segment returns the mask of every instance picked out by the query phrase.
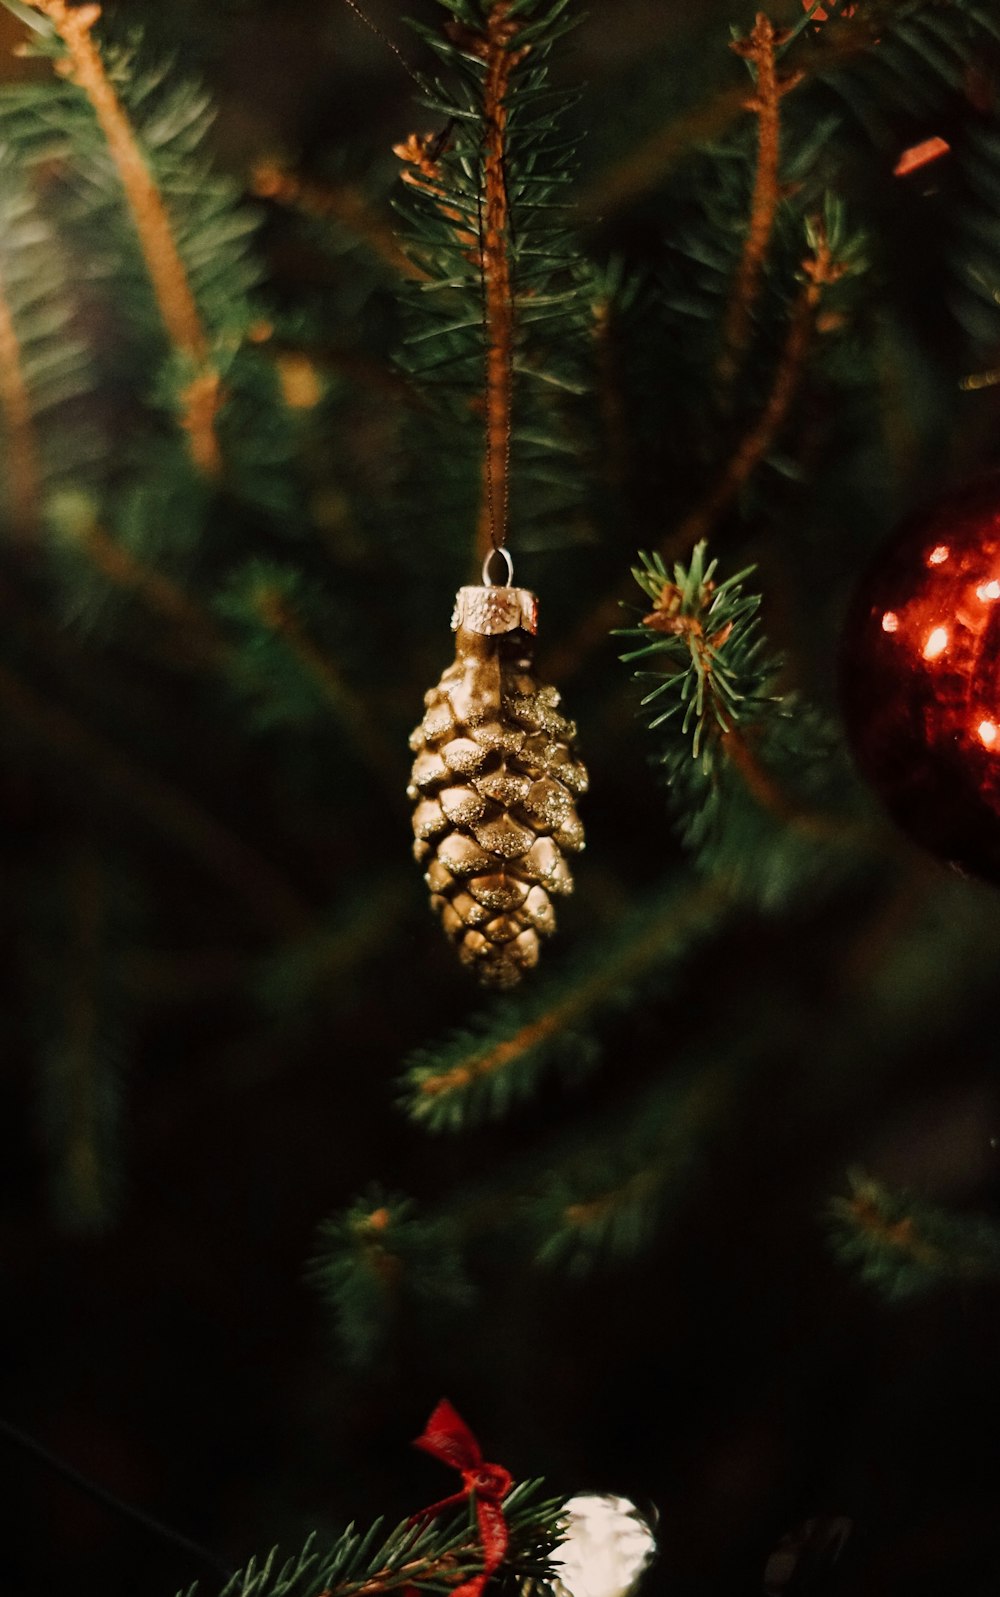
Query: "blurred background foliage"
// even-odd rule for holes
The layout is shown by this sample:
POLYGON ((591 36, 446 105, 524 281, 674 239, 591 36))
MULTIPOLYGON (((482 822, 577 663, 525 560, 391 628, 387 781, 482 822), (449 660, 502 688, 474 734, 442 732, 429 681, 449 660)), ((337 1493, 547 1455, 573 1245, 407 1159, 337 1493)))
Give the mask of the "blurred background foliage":
MULTIPOLYGON (((865 271, 834 304, 830 349, 723 521, 725 577, 753 562, 774 670, 815 702, 775 757, 782 779, 809 805, 836 800, 862 845, 825 849, 759 811, 702 812, 696 770, 643 725, 619 638, 565 664, 576 625, 682 519, 766 396, 804 246, 798 213, 780 220, 756 349, 729 419, 711 410, 710 347, 741 239, 753 159, 745 71, 725 46, 754 23, 753 6, 595 0, 551 67, 575 101, 582 261, 616 314, 621 403, 566 467, 525 511, 518 575, 542 593, 542 632, 592 766, 588 854, 539 983, 491 1008, 452 966, 409 858, 405 736, 448 656, 451 592, 466 577, 474 530, 454 465, 470 442, 425 418, 393 362, 403 337, 392 146, 428 122, 396 57, 338 0, 108 0, 103 24, 121 47, 140 23, 150 77, 120 65, 164 140, 163 181, 189 225, 200 301, 220 340, 235 326, 225 441, 240 463, 240 493, 205 496, 168 425, 191 373, 179 368, 136 402, 157 356, 140 268, 115 231, 100 152, 67 174, 50 150, 78 114, 47 60, 18 55, 24 23, 0 10, 0 136, 17 152, 0 193, 4 240, 59 316, 37 327, 39 372, 59 345, 45 481, 45 601, 15 539, 1 583, 0 798, 6 891, 2 1413, 79 1468, 237 1563, 254 1550, 430 1500, 441 1483, 406 1445, 447 1392, 498 1460, 559 1490, 624 1491, 657 1511, 662 1550, 648 1587, 678 1597, 758 1593, 781 1538, 807 1546, 781 1591, 992 1597, 1000 1587, 996 1033, 998 899, 905 850, 847 774, 835 731, 838 622, 858 571, 900 513, 995 462, 1000 387, 959 383, 994 366, 1000 345, 1000 61, 988 26, 958 50, 949 5, 868 7, 885 40, 845 75, 832 45, 785 122, 785 176, 804 209, 822 209, 827 142, 865 271), (427 1112, 419 1083, 493 1050, 513 1066, 427 1112), (213 168, 193 193, 171 142, 209 106, 213 168), (950 155, 904 181, 892 174, 901 150, 931 135, 949 140, 950 155), (675 834, 650 755, 672 775, 697 875, 675 834), (254 255, 230 208, 245 193, 258 235, 254 255), (853 1526, 834 1569, 823 1551, 846 1516, 853 1526), (30 169, 36 200, 27 223, 16 174, 30 169), (171 101, 172 83, 193 77, 208 95, 171 101)), ((171 1594, 198 1571, 1 1443, 7 1524, 0 1545, 3 1593, 171 1594)), ((367 14, 423 70, 429 58, 401 14, 437 26, 432 0, 369 0, 367 14)))

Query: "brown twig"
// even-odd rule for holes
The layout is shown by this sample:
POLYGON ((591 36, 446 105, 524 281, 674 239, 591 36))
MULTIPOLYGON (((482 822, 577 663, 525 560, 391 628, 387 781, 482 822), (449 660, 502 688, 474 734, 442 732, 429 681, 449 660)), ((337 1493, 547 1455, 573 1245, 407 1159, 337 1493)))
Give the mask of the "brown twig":
POLYGON ((700 882, 682 902, 672 896, 664 912, 646 925, 596 974, 590 969, 547 1010, 519 1028, 514 1035, 478 1051, 472 1049, 466 1059, 442 1072, 424 1077, 416 1087, 416 1097, 434 1097, 461 1090, 476 1082, 501 1073, 539 1044, 565 1030, 621 986, 631 982, 659 956, 663 949, 682 937, 687 924, 694 932, 712 911, 725 909, 725 898, 716 884, 700 882))
POLYGON ((685 112, 649 135, 610 168, 599 174, 582 196, 581 207, 585 215, 596 220, 624 209, 662 181, 691 150, 720 136, 739 118, 746 105, 745 89, 740 86, 723 88, 703 104, 685 112))
MULTIPOLYGON (((225 672, 234 662, 234 650, 218 629, 212 615, 175 583, 137 558, 96 523, 90 522, 74 535, 79 548, 85 552, 101 575, 118 587, 134 595, 182 633, 185 649, 193 654, 193 664, 225 672)), ((317 682, 365 759, 396 789, 399 783, 398 763, 384 743, 374 734, 366 708, 344 683, 334 662, 314 643, 279 591, 265 585, 255 594, 255 605, 262 622, 281 636, 298 661, 317 682)))
POLYGON ((378 1597, 405 1588, 415 1589, 416 1583, 432 1588, 460 1584, 462 1566, 460 1549, 455 1549, 441 1555, 412 1558, 395 1569, 388 1565, 363 1580, 347 1579, 319 1593, 317 1597, 378 1597))
MULTIPOLYGON (((674 582, 665 583, 651 613, 643 617, 643 625, 651 632, 681 638, 689 652, 705 694, 715 706, 718 746, 731 768, 737 772, 747 792, 759 808, 774 817, 783 827, 796 829, 825 842, 834 841, 842 845, 867 841, 867 833, 838 816, 803 807, 785 790, 775 776, 761 764, 754 746, 754 729, 739 726, 719 689, 718 662, 720 653, 732 631, 732 621, 717 631, 706 631, 700 615, 682 609, 683 592, 674 582)), ((702 586, 701 601, 708 616, 715 584, 708 580, 702 586)), ((711 712, 706 710, 706 719, 711 723, 711 712)))
POLYGON ((399 762, 392 751, 376 733, 369 710, 344 681, 337 666, 311 638, 286 597, 275 587, 262 582, 253 596, 254 606, 263 623, 282 640, 298 663, 317 684, 339 720, 369 764, 382 775, 390 786, 398 789, 400 778, 399 762))
POLYGON ((803 283, 792 310, 785 341, 775 370, 770 391, 760 415, 736 447, 725 471, 701 504, 693 510, 661 548, 665 559, 683 558, 695 544, 708 535, 720 517, 730 507, 771 448, 787 418, 802 377, 824 290, 841 279, 846 268, 834 260, 822 226, 815 222, 816 242, 812 252, 802 263, 803 283))
POLYGON ((102 12, 97 3, 71 8, 62 0, 28 0, 51 21, 66 47, 67 56, 57 69, 74 80, 90 101, 122 184, 164 326, 171 342, 197 370, 184 396, 183 426, 188 433, 191 456, 199 470, 208 476, 218 475, 222 462, 215 425, 222 398, 218 374, 209 367, 209 344, 164 202, 121 103, 109 79, 91 33, 102 12))
POLYGON ((843 1211, 848 1214, 855 1225, 877 1245, 907 1256, 920 1266, 931 1269, 939 1268, 943 1260, 940 1251, 923 1237, 914 1218, 908 1215, 891 1222, 883 1213, 873 1189, 866 1183, 854 1196, 843 1203, 843 1211))
POLYGON ((621 1212, 631 1205, 651 1202, 669 1179, 675 1167, 670 1157, 670 1150, 678 1145, 681 1135, 691 1139, 704 1130, 730 1105, 739 1069, 730 1064, 715 1063, 703 1070, 680 1102, 676 1103, 661 1132, 660 1142, 652 1161, 631 1172, 619 1185, 608 1187, 593 1198, 573 1201, 563 1208, 561 1217, 564 1225, 580 1237, 605 1226, 616 1211, 621 1212))
MULTIPOLYGON (((633 147, 623 159, 600 174, 580 199, 580 211, 597 220, 626 209, 663 181, 692 150, 721 137, 746 109, 746 93, 739 87, 725 87, 702 104, 686 110, 633 147)), ((838 18, 836 24, 826 23, 822 41, 813 49, 808 65, 801 71, 800 82, 830 70, 871 48, 875 40, 870 21, 861 15, 849 21, 838 18)))
POLYGON ((355 185, 322 183, 296 175, 273 159, 256 163, 251 176, 252 191, 258 196, 317 219, 335 223, 367 246, 375 256, 403 277, 417 281, 428 281, 430 274, 408 256, 400 246, 391 226, 372 208, 364 194, 355 185))
MULTIPOLYGON (((702 501, 692 509, 659 549, 666 562, 686 557, 695 544, 707 537, 736 499, 774 443, 788 415, 801 379, 824 288, 839 279, 844 270, 833 258, 819 226, 815 250, 803 264, 804 282, 794 305, 786 336, 764 407, 737 444, 727 464, 702 501)), ((603 600, 583 622, 567 646, 548 661, 548 670, 556 680, 564 681, 573 674, 621 621, 621 606, 631 590, 624 587, 603 600)))
MULTIPOLYGON (((392 147, 393 153, 406 164, 401 174, 401 181, 433 198, 442 216, 454 226, 456 239, 468 253, 468 258, 478 265, 479 235, 470 229, 467 218, 448 200, 440 165, 441 156, 448 147, 448 136, 432 132, 420 134, 413 133, 392 147)), ((431 280, 430 272, 424 274, 426 280, 431 280)))
POLYGON ((662 1157, 657 1157, 656 1162, 631 1174, 620 1186, 609 1189, 592 1199, 572 1202, 563 1209, 562 1220, 567 1227, 579 1233, 584 1233, 605 1223, 610 1215, 632 1203, 640 1202, 651 1197, 662 1186, 667 1174, 662 1157))
POLYGON ((168 782, 132 763, 128 756, 96 732, 78 722, 68 710, 45 699, 5 667, 0 667, 0 703, 7 714, 18 722, 27 735, 73 765, 84 769, 97 784, 124 800, 161 831, 174 838, 209 871, 237 890, 263 921, 284 933, 300 934, 312 915, 272 865, 168 782))
POLYGON ((802 375, 815 321, 816 298, 813 283, 803 286, 796 301, 768 396, 763 409, 736 446, 725 469, 701 503, 692 510, 662 547, 665 559, 681 558, 714 528, 722 514, 730 508, 774 443, 787 417, 802 375))
POLYGON ((737 375, 750 338, 753 310, 781 196, 779 177, 780 155, 780 99, 801 81, 802 72, 779 76, 775 54, 787 35, 778 32, 766 14, 758 13, 754 27, 746 38, 733 41, 731 49, 754 64, 756 91, 744 104, 757 115, 758 128, 757 158, 748 229, 724 320, 718 374, 725 387, 731 385, 737 375))
POLYGON ((183 630, 187 646, 194 645, 200 659, 217 663, 225 646, 212 618, 193 598, 160 572, 141 561, 136 555, 114 539, 96 521, 89 521, 71 534, 76 544, 89 558, 97 571, 112 584, 135 595, 170 623, 183 630))
POLYGON ((871 829, 838 815, 807 808, 796 802, 780 783, 761 763, 745 730, 731 724, 720 736, 720 747, 731 767, 737 771, 747 791, 756 804, 785 827, 815 838, 819 842, 860 849, 871 846, 877 841, 871 829))

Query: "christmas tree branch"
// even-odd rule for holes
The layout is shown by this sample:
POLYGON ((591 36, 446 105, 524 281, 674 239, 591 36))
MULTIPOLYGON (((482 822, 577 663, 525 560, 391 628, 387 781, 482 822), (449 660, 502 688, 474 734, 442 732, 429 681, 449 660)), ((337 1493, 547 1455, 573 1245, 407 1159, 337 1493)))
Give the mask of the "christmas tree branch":
POLYGON ((637 627, 622 630, 638 642, 622 659, 644 662, 636 677, 648 686, 641 703, 660 739, 659 759, 685 841, 730 893, 763 904, 781 900, 807 877, 835 880, 851 865, 853 853, 871 843, 868 831, 837 810, 850 793, 842 763, 835 757, 830 728, 794 695, 776 692, 782 662, 769 655, 759 632, 759 597, 743 590, 748 570, 720 581, 701 541, 686 566, 677 561, 670 574, 660 554, 646 555, 633 575, 654 606, 637 627))
POLYGON ((727 388, 736 378, 750 338, 752 314, 781 196, 779 176, 780 158, 780 99, 801 81, 801 73, 780 76, 776 65, 776 50, 785 40, 765 14, 759 12, 749 36, 733 41, 730 48, 751 64, 755 79, 755 93, 745 106, 756 114, 758 126, 757 156, 748 229, 724 321, 718 375, 727 388))
POLYGON ((221 400, 219 375, 208 366, 209 344, 175 239, 168 211, 122 105, 106 73, 91 33, 101 14, 97 4, 68 7, 64 0, 27 0, 49 20, 66 47, 68 57, 62 69, 86 95, 102 131, 122 185, 166 332, 173 345, 194 369, 185 395, 186 407, 181 423, 187 432, 191 457, 199 470, 210 477, 219 474, 222 462, 215 424, 221 400))
POLYGON ((783 826, 792 827, 818 840, 856 846, 873 841, 869 833, 840 816, 808 808, 795 800, 771 771, 763 765, 745 730, 733 724, 720 737, 720 749, 728 764, 737 772, 753 802, 783 826))
POLYGON ((875 1251, 886 1249, 897 1252, 909 1262, 927 1270, 941 1266, 942 1254, 921 1232, 912 1213, 893 1213, 882 1192, 871 1181, 857 1181, 851 1198, 842 1200, 837 1212, 864 1236, 866 1246, 875 1251))
MULTIPOLYGON (((449 226, 449 234, 480 272, 480 241, 478 232, 473 230, 468 215, 450 198, 442 170, 441 157, 448 147, 448 136, 414 133, 393 146, 393 153, 405 164, 400 174, 401 181, 418 192, 431 197, 439 214, 449 226)), ((420 274, 418 281, 434 282, 433 274, 418 267, 420 274)), ((477 197, 477 225, 479 204, 477 197)))
POLYGON ((423 1051, 412 1060, 404 1076, 402 1102, 409 1116, 433 1131, 463 1129, 483 1118, 494 1118, 534 1086, 542 1069, 572 1038, 572 1031, 654 970, 661 976, 665 966, 681 961, 700 939, 711 934, 728 908, 726 900, 714 884, 672 886, 620 926, 609 948, 607 935, 601 941, 600 955, 583 958, 570 972, 554 977, 531 999, 511 1001, 484 1016, 475 1033, 463 1032, 439 1049, 423 1051))
POLYGON ((630 148, 627 154, 598 176, 581 195, 580 209, 590 218, 602 218, 627 208, 661 183, 694 148, 714 142, 729 130, 746 110, 746 93, 742 86, 737 85, 714 92, 703 104, 691 108, 656 129, 630 148))
POLYGON ((561 407, 566 393, 578 392, 576 364, 585 324, 583 274, 573 268, 579 250, 566 225, 566 193, 571 180, 573 141, 561 128, 567 96, 549 85, 546 63, 554 42, 569 26, 566 0, 440 0, 448 16, 441 28, 418 28, 449 71, 423 98, 438 120, 439 132, 414 133, 393 148, 405 163, 402 179, 410 193, 408 252, 429 275, 408 294, 409 326, 402 361, 417 391, 434 394, 426 419, 437 436, 420 454, 446 449, 452 483, 460 481, 475 528, 476 567, 508 538, 510 518, 527 521, 543 497, 552 505, 554 485, 577 490, 566 469, 567 427, 561 407))
MULTIPOLYGON (((229 675, 243 675, 244 658, 223 636, 211 614, 179 586, 111 537, 92 517, 69 524, 65 535, 91 559, 96 570, 111 583, 141 600, 183 635, 184 651, 198 665, 229 675)), ((252 603, 258 619, 288 648, 297 663, 318 686, 367 762, 393 786, 398 786, 398 763, 389 748, 375 733, 365 707, 344 683, 337 667, 308 634, 286 595, 277 587, 258 582, 254 588, 252 603)), ((171 654, 171 663, 177 665, 176 654, 171 654)))
POLYGON ((723 1062, 717 1057, 700 1062, 700 1068, 647 1093, 611 1140, 590 1139, 574 1148, 565 1166, 549 1175, 531 1206, 533 1226, 541 1233, 535 1256, 539 1263, 583 1275, 601 1262, 634 1257, 648 1246, 661 1220, 667 1195, 680 1190, 696 1161, 704 1138, 732 1111, 735 1089, 746 1066, 759 1058, 750 1027, 748 1037, 723 1062))
MULTIPOLYGON (((617 1123, 577 1144, 541 1184, 540 1197, 527 1192, 505 1207, 522 1215, 527 1207, 541 1237, 538 1260, 582 1273, 599 1263, 636 1255, 663 1225, 665 1202, 686 1192, 706 1141, 740 1112, 736 1097, 744 1080, 758 1094, 762 1060, 785 1054, 789 1061, 801 1059, 804 1018, 784 1009, 771 995, 742 1009, 738 1036, 729 1029, 672 1059, 670 1076, 633 1107, 626 1125, 617 1123)), ((857 1017, 843 1019, 811 1060, 812 1083, 803 1087, 817 1118, 831 1115, 831 1098, 814 1084, 828 1082, 839 1063, 841 1100, 857 1105, 858 1080, 849 1063, 862 1066, 875 1046, 881 1060, 902 1067, 917 1036, 925 1042, 941 1023, 941 994, 952 993, 956 968, 966 968, 963 955, 947 945, 943 970, 933 951, 956 906, 936 906, 921 935, 927 966, 918 960, 915 1001, 905 1041, 899 1036, 901 951, 867 962, 863 991, 855 995, 869 1017, 879 1016, 867 1040, 859 1046, 857 1017)), ((941 1268, 931 1280, 921 1266, 918 1290, 952 1281, 990 1280, 1000 1275, 1000 1234, 994 1224, 977 1216, 948 1215, 908 1196, 883 1192, 880 1203, 891 1204, 874 1230, 892 1232, 888 1250, 878 1243, 884 1262, 912 1261, 899 1246, 913 1240, 909 1226, 895 1232, 896 1221, 911 1216, 923 1256, 935 1254, 961 1264, 949 1278, 941 1268)), ((861 1264, 866 1280, 881 1285, 862 1265, 867 1244, 856 1242, 856 1224, 834 1204, 834 1247, 847 1263, 861 1264)), ((992 968, 987 952, 978 970, 979 991, 991 992, 992 968)), ((974 916, 960 937, 979 937, 974 916)), ((884 1269, 883 1285, 892 1283, 892 1269, 884 1269)), ((913 950, 901 957, 908 969, 913 950)))
POLYGON ((682 557, 701 539, 709 535, 722 515, 729 509, 773 446, 789 412, 803 373, 814 326, 819 294, 816 284, 810 281, 802 289, 794 306, 785 340, 773 375, 771 387, 763 408, 734 449, 723 472, 703 501, 690 512, 663 547, 665 558, 682 557))
POLYGON ((657 685, 642 702, 655 707, 651 726, 660 726, 686 705, 681 722, 682 734, 691 734, 690 757, 710 759, 709 739, 736 773, 753 802, 784 826, 793 826, 821 839, 845 842, 856 833, 841 817, 822 813, 795 801, 761 759, 754 744, 765 721, 767 677, 777 675, 776 663, 761 670, 758 663, 759 644, 753 640, 758 600, 742 595, 744 572, 717 585, 714 562, 705 566, 706 543, 700 542, 686 571, 678 562, 670 580, 662 556, 644 557, 645 568, 634 571, 637 581, 654 603, 635 635, 645 640, 640 648, 624 656, 625 660, 659 658, 677 667, 672 673, 644 672, 637 675, 655 678, 657 685), (663 710, 661 696, 666 693, 670 708, 663 710))
POLYGON ((391 226, 374 209, 361 189, 350 183, 333 184, 302 177, 272 159, 258 162, 251 172, 251 189, 256 196, 320 221, 331 222, 368 247, 372 254, 399 276, 416 281, 427 281, 429 274, 402 249, 391 226))
POLYGON ((320 1251, 310 1267, 309 1278, 334 1316, 338 1337, 349 1361, 361 1367, 381 1358, 394 1333, 405 1325, 408 1338, 417 1327, 432 1329, 438 1314, 467 1306, 472 1297, 457 1244, 457 1230, 450 1216, 422 1218, 412 1200, 373 1189, 339 1216, 325 1222, 319 1230, 320 1251))
MULTIPOLYGON (((803 283, 793 305, 785 339, 776 364, 766 400, 734 448, 723 470, 715 477, 705 497, 683 518, 673 533, 662 543, 660 552, 665 562, 687 557, 694 546, 706 538, 730 508, 773 447, 789 413, 803 375, 824 290, 841 279, 847 268, 833 256, 823 222, 816 218, 810 224, 813 246, 802 264, 803 283)), ((548 671, 562 683, 578 671, 621 619, 621 607, 630 589, 624 588, 601 600, 577 629, 567 644, 547 659, 548 671)))
POLYGON ((278 585, 262 580, 253 587, 251 603, 261 622, 286 648, 298 665, 314 683, 369 765, 383 777, 389 787, 398 788, 401 762, 377 732, 368 708, 345 682, 336 664, 319 646, 309 634, 293 606, 290 598, 278 585))
MULTIPOLYGON (((787 29, 776 52, 779 56, 815 21, 807 51, 798 52, 797 77, 801 84, 817 81, 836 85, 838 70, 881 58, 889 72, 888 54, 900 47, 891 69, 903 80, 912 72, 930 76, 948 93, 954 85, 954 55, 972 65, 982 50, 992 51, 996 28, 990 7, 963 0, 943 8, 934 0, 899 0, 891 6, 838 5, 838 0, 815 0, 792 28, 787 29), (926 49, 920 50, 917 35, 924 16, 928 19, 926 49)), ((590 218, 605 220, 633 206, 666 180, 693 150, 718 144, 748 108, 744 92, 737 86, 727 86, 645 134, 623 157, 597 176, 580 199, 581 208, 590 218)))
POLYGON ((787 331, 763 409, 735 447, 722 474, 704 499, 683 521, 661 548, 665 559, 684 558, 695 544, 709 535, 773 447, 789 413, 803 375, 824 289, 839 281, 846 269, 843 263, 834 260, 823 224, 818 218, 813 222, 813 248, 802 264, 803 284, 794 303, 787 331))
POLYGON ((880 1183, 857 1172, 850 1173, 851 1196, 835 1200, 831 1207, 834 1246, 841 1257, 888 1300, 898 1301, 920 1295, 943 1285, 1000 1279, 1000 1230, 985 1217, 951 1214, 907 1192, 892 1192, 880 1183))
MULTIPOLYGON (((387 1533, 380 1519, 364 1533, 350 1526, 326 1552, 319 1553, 311 1536, 300 1554, 279 1567, 275 1552, 259 1568, 254 1561, 228 1583, 220 1597, 300 1597, 307 1591, 319 1597, 374 1597, 405 1590, 441 1594, 483 1576, 484 1553, 475 1514, 459 1513, 406 1520, 387 1533)), ((551 1579, 550 1559, 562 1535, 563 1501, 541 1498, 541 1481, 516 1484, 503 1499, 503 1511, 510 1541, 502 1565, 520 1588, 538 1589, 546 1597, 551 1579)))
MULTIPOLYGON (((225 639, 212 615, 173 581, 143 561, 106 532, 91 516, 68 523, 64 533, 92 562, 96 570, 108 581, 139 599, 183 635, 184 653, 195 665, 242 679, 247 665, 243 653, 225 639)), ((289 650, 299 667, 316 683, 367 762, 385 778, 387 785, 398 786, 399 766, 390 748, 375 734, 368 711, 344 683, 337 667, 309 635, 280 587, 260 582, 253 585, 252 608, 259 621, 289 650)), ((268 686, 264 672, 253 673, 258 684, 268 686)), ((171 664, 178 664, 176 653, 171 653, 171 664)))
POLYGON ((66 536, 92 563, 96 571, 111 584, 138 598, 158 615, 184 634, 185 653, 193 648, 202 662, 217 663, 224 646, 212 617, 187 593, 162 573, 150 566, 108 533, 95 518, 89 516, 68 526, 66 536))
MULTIPOLYGON (((745 92, 738 86, 726 87, 711 94, 703 103, 687 109, 646 135, 620 160, 598 176, 581 197, 581 208, 590 216, 603 218, 628 208, 662 183, 695 148, 717 143, 748 108, 745 92)), ((836 18, 836 27, 825 26, 822 38, 815 42, 795 72, 797 85, 828 76, 838 67, 870 54, 885 36, 885 27, 874 28, 866 15, 836 18)), ((901 21, 916 11, 933 8, 933 0, 918 0, 907 5, 904 0, 892 14, 901 21)), ((783 38, 783 44, 797 37, 809 19, 808 14, 783 38)), ((831 11, 836 0, 830 0, 831 11)))
POLYGON ((286 933, 301 932, 311 913, 272 865, 166 781, 134 765, 123 752, 77 720, 67 710, 44 699, 6 667, 0 666, 0 703, 32 739, 87 772, 100 786, 125 800, 157 828, 172 837, 214 874, 239 892, 262 920, 286 933))
POLYGON ((596 1233, 606 1234, 617 1216, 638 1204, 647 1204, 660 1188, 665 1180, 665 1170, 662 1160, 656 1159, 653 1164, 632 1173, 620 1185, 609 1188, 592 1198, 568 1202, 563 1209, 561 1218, 566 1229, 580 1237, 596 1233))
POLYGON ((470 232, 468 214, 452 203, 442 182, 432 137, 413 135, 395 151, 408 164, 403 181, 436 199, 442 217, 455 224, 455 238, 464 249, 471 251, 481 279, 483 336, 485 341, 485 450, 476 540, 476 558, 479 563, 507 540, 509 501, 509 460, 512 417, 516 321, 513 277, 511 220, 507 186, 507 122, 511 75, 528 54, 530 47, 513 47, 522 26, 511 16, 513 0, 490 0, 480 27, 455 17, 445 27, 450 44, 483 64, 480 114, 482 130, 480 189, 476 197, 476 231, 470 232))
POLYGON ((37 530, 40 490, 40 471, 30 395, 22 363, 20 344, 4 282, 0 279, 0 412, 3 418, 5 438, 4 460, 7 504, 13 532, 21 538, 29 537, 37 530))

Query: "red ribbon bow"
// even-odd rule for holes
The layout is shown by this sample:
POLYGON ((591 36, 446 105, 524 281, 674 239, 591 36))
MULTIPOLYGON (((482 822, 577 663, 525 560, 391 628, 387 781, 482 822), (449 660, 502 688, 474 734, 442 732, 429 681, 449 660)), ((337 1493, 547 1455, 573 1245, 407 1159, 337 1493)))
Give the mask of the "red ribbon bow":
POLYGON ((502 1563, 509 1543, 508 1529, 501 1504, 513 1484, 513 1477, 504 1466, 484 1461, 478 1441, 449 1402, 443 1399, 434 1410, 423 1433, 413 1444, 462 1473, 463 1489, 420 1512, 417 1518, 434 1516, 473 1497, 475 1501, 478 1526, 483 1553, 483 1571, 452 1590, 451 1597, 479 1597, 488 1579, 502 1563))

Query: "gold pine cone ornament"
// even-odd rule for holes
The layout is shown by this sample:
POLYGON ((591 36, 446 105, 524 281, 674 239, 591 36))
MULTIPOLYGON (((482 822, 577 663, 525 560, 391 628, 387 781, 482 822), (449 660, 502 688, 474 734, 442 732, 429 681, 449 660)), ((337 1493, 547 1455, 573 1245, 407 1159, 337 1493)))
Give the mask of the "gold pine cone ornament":
POLYGON ((425 698, 426 713, 409 741, 415 756, 408 795, 414 802, 415 854, 431 892, 431 904, 462 960, 487 987, 510 989, 538 962, 541 941, 555 930, 554 898, 573 890, 567 858, 585 846, 575 801, 588 787, 587 771, 575 754, 576 727, 559 712, 559 692, 539 682, 532 667, 537 601, 530 591, 508 585, 462 587, 451 623, 456 634, 456 659, 425 698))

